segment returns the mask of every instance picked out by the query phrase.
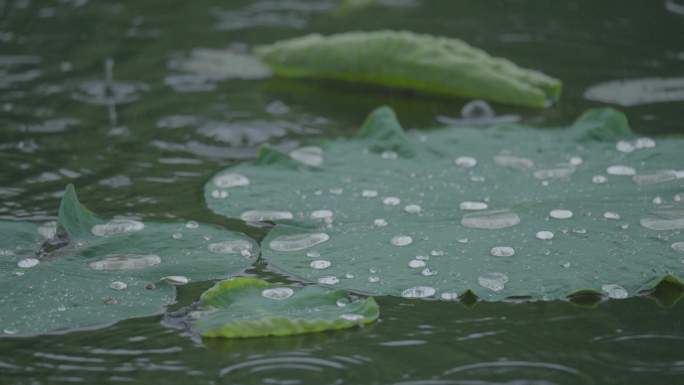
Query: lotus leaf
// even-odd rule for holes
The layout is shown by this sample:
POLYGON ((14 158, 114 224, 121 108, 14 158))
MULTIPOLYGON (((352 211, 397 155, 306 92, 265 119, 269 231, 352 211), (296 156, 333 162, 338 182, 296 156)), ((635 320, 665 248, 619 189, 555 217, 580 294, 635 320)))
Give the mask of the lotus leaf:
POLYGON ((359 82, 453 96, 481 98, 503 103, 533 107, 544 107, 560 98, 561 82, 538 71, 523 69, 506 59, 493 57, 481 50, 473 47, 458 39, 432 36, 402 31, 377 31, 373 32, 349 32, 324 37, 318 34, 314 34, 257 47, 254 51, 276 74, 284 77, 330 79, 359 82))
POLYGON ((175 289, 171 284, 224 278, 251 265, 258 253, 256 245, 246 236, 192 221, 185 223, 156 223, 125 219, 101 220, 79 203, 73 186, 68 186, 59 210, 59 224, 37 226, 31 223, 0 221, 0 289, 0 331, 6 335, 30 335, 104 326, 125 319, 156 314, 175 301, 175 289))
POLYGON ((200 302, 201 309, 190 313, 192 327, 204 337, 219 337, 234 338, 268 336, 284 336, 348 328, 370 323, 376 320, 379 315, 378 306, 372 297, 362 299, 349 297, 348 293, 342 290, 332 290, 316 286, 295 287, 272 284, 258 278, 235 278, 218 283, 202 295, 200 302))
POLYGON ((681 138, 646 138, 633 135, 623 114, 611 109, 590 110, 567 128, 539 129, 513 123, 486 128, 455 128, 405 134, 391 109, 384 107, 372 113, 355 139, 340 139, 321 144, 317 151, 307 150, 308 156, 282 154, 270 148, 262 149, 258 162, 240 164, 218 173, 205 185, 205 198, 211 211, 250 222, 269 221, 277 224, 262 242, 262 257, 273 267, 303 280, 367 293, 450 299, 471 292, 488 301, 516 297, 553 301, 584 290, 614 298, 633 296, 665 279, 676 283, 684 271, 684 177, 681 138))

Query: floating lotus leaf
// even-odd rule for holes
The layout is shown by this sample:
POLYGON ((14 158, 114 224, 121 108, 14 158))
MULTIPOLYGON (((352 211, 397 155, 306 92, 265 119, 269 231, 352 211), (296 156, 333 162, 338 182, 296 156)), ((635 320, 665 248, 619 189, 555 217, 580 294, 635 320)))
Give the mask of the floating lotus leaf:
POLYGON ((175 290, 172 284, 223 278, 240 271, 252 263, 258 253, 256 244, 243 235, 230 232, 217 227, 194 222, 180 223, 156 223, 125 219, 101 220, 79 203, 73 186, 68 186, 59 210, 59 227, 17 222, 0 222, 0 293, 0 331, 6 335, 28 335, 104 326, 128 318, 153 315, 175 300, 175 290))
POLYGON ((204 337, 218 337, 235 338, 269 336, 284 336, 348 328, 374 322, 379 316, 378 306, 372 297, 363 299, 350 298, 347 292, 340 290, 332 290, 316 286, 295 287, 272 284, 258 278, 235 278, 220 282, 203 294, 200 301, 201 309, 190 313, 192 327, 204 337))
POLYGON ((523 69, 506 59, 494 57, 457 39, 393 31, 349 32, 325 37, 317 34, 282 41, 269 45, 257 47, 254 52, 278 75, 286 77, 331 79, 367 83, 447 95, 487 99, 504 103, 534 107, 544 107, 560 98, 561 82, 537 71, 523 69))
POLYGON ((356 138, 323 143, 316 156, 296 159, 267 148, 261 150, 259 161, 237 165, 217 174, 204 188, 208 207, 219 214, 249 221, 269 221, 277 223, 262 243, 262 256, 271 266, 307 281, 369 293, 450 299, 467 292, 488 300, 521 297, 548 300, 559 299, 584 289, 614 298, 628 297, 653 287, 666 276, 676 281, 684 269, 684 177, 681 138, 640 138, 632 135, 624 115, 612 109, 589 110, 572 125, 562 129, 542 129, 513 124, 487 128, 443 129, 404 135, 392 111, 385 107, 373 112, 356 138))

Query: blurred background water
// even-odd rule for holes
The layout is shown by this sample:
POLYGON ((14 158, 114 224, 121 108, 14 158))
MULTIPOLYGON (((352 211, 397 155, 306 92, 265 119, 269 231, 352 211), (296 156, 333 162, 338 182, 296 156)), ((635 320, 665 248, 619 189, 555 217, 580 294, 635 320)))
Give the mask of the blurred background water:
MULTIPOLYGON (((226 72, 217 50, 246 51, 254 45, 315 32, 326 34, 351 30, 400 29, 460 38, 494 55, 506 57, 523 66, 538 69, 563 80, 565 88, 560 104, 545 111, 492 104, 496 112, 539 127, 568 124, 587 108, 602 105, 618 107, 627 114, 635 131, 653 136, 684 134, 684 1, 541 1, 379 0, 368 6, 345 7, 337 0, 177 1, 0 0, 0 219, 40 221, 53 219, 65 184, 75 183, 85 204, 103 216, 126 214, 159 219, 176 217, 216 223, 259 237, 260 231, 212 215, 202 202, 202 186, 210 175, 231 164, 251 159, 262 142, 289 148, 308 142, 353 134, 371 108, 384 104, 393 106, 407 129, 427 129, 456 123, 467 100, 331 82, 238 78, 226 72)), ((467 305, 381 298, 382 321, 363 329, 304 336, 200 343, 159 324, 160 317, 131 320, 103 329, 52 336, 0 340, 0 384, 102 383, 245 384, 608 384, 684 384, 684 306, 665 307, 644 298, 607 302, 589 310, 565 302, 467 305)), ((180 304, 192 302, 210 282, 180 288, 180 304)), ((274 280, 282 279, 258 265, 248 272, 274 280)))

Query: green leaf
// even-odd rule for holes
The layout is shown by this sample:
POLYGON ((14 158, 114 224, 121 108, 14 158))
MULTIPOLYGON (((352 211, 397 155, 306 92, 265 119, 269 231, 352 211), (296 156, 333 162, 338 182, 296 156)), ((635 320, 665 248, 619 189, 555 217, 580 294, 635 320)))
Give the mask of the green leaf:
POLYGON ((372 143, 369 149, 381 153, 387 151, 393 151, 406 157, 411 157, 415 155, 415 151, 411 143, 406 137, 402 128, 393 110, 387 106, 383 106, 373 111, 368 117, 357 134, 358 138, 367 139, 372 143))
POLYGON ((73 184, 69 184, 66 189, 61 201, 59 208, 58 225, 70 236, 80 238, 92 236, 91 229, 96 225, 104 222, 98 218, 94 214, 80 203, 73 184))
POLYGON ((341 290, 331 290, 315 286, 296 287, 272 284, 258 278, 235 278, 220 282, 203 294, 200 301, 200 310, 190 313, 192 328, 196 330, 204 337, 215 337, 236 338, 270 336, 284 336, 349 328, 373 322, 379 317, 379 309, 373 298, 357 299, 350 298, 346 292, 341 290))
POLYGON ((481 98, 504 103, 542 108, 557 100, 561 91, 561 82, 537 71, 523 69, 508 60, 494 57, 457 39, 394 31, 378 31, 374 32, 348 32, 325 37, 317 34, 286 40, 255 48, 255 53, 278 75, 286 77, 332 79, 373 84, 462 97, 481 98))
MULTIPOLYGON (((368 134, 352 140, 340 139, 325 143, 322 167, 286 169, 246 162, 218 173, 205 187, 205 198, 210 209, 218 214, 250 221, 272 221, 277 224, 262 242, 262 257, 272 267, 304 280, 372 294, 454 298, 469 291, 488 301, 520 296, 538 300, 560 299, 582 289, 603 293, 605 297, 633 296, 656 285, 666 275, 683 278, 684 247, 676 246, 684 240, 684 173, 681 169, 682 138, 636 138, 622 125, 623 138, 599 135, 586 142, 586 124, 575 124, 562 129, 540 129, 519 125, 435 130, 403 135, 416 154, 409 158, 386 152, 379 154, 370 150, 379 140, 368 134), (250 183, 229 187, 230 199, 215 198, 219 182, 228 175, 239 175, 250 183)), ((595 128, 625 120, 623 115, 616 111, 587 111, 595 128)))
POLYGON ((631 132, 626 116, 621 112, 611 108, 598 108, 587 111, 578 118, 573 125, 573 129, 578 132, 580 140, 591 140, 604 141, 617 140, 629 136, 631 132))
POLYGON ((239 272, 252 264, 258 254, 257 245, 244 235, 227 231, 218 227, 194 222, 180 223, 156 223, 127 219, 99 220, 79 203, 73 187, 69 185, 60 206, 60 224, 68 233, 68 244, 64 244, 60 238, 46 239, 43 235, 54 236, 55 227, 16 222, 0 222, 0 293, 0 330, 6 334, 29 335, 105 326, 124 319, 158 314, 168 305, 175 301, 175 289, 163 277, 182 276, 193 282, 224 278, 239 272), (46 251, 46 245, 54 244, 56 250, 46 251), (147 289, 151 283, 155 289, 147 289))

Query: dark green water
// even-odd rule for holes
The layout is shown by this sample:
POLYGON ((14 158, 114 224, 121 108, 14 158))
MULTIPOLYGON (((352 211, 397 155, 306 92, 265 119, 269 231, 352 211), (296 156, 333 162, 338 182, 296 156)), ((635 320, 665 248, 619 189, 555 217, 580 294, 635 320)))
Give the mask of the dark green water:
MULTIPOLYGON (((524 122, 544 126, 569 123, 584 109, 602 104, 583 97, 588 87, 611 80, 684 77, 684 18, 682 1, 384 1, 396 5, 360 9, 344 15, 336 11, 338 1, 104 1, 70 0, 52 1, 0 0, 0 219, 53 220, 61 191, 67 183, 75 183, 85 204, 103 215, 128 214, 149 218, 177 217, 217 223, 258 236, 260 232, 213 215, 203 206, 202 187, 208 176, 228 165, 251 158, 259 144, 268 142, 285 146, 353 133, 369 110, 381 104, 393 105, 406 127, 435 127, 439 116, 457 117, 466 100, 437 98, 382 89, 276 79, 214 81, 190 76, 174 69, 174 60, 189 56, 194 49, 248 46, 311 32, 329 33, 361 29, 403 29, 462 38, 485 50, 561 78, 566 85, 560 105, 543 111, 493 105, 498 113, 519 115, 524 122), (111 75, 119 98, 106 97, 98 88, 111 75)), ((0 339, 0 384, 101 383, 242 384, 478 384, 684 384, 684 305, 665 307, 645 298, 606 302, 591 310, 564 302, 475 305, 379 298, 383 317, 377 324, 362 329, 295 337, 212 342, 204 345, 160 324, 160 317, 131 320, 103 329, 56 336, 0 339)), ((637 132, 654 136, 684 133, 684 102, 676 101, 622 107, 637 132)), ((193 302, 208 283, 180 288, 181 303, 193 302)), ((281 279, 258 265, 249 272, 270 279, 281 279)))

